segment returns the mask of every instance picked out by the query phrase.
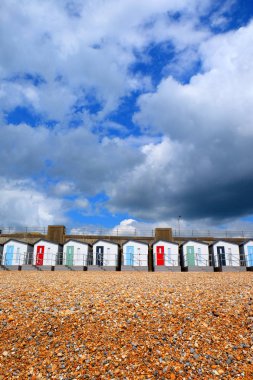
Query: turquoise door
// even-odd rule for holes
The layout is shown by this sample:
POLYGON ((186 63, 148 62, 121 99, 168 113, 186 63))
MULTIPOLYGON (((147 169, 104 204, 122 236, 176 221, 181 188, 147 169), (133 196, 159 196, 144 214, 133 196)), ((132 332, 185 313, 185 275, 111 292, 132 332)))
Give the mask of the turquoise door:
POLYGON ((13 259, 14 250, 14 246, 10 245, 7 245, 6 253, 5 258, 5 265, 12 265, 13 259))
POLYGON ((132 267, 133 263, 134 249, 134 247, 132 246, 127 246, 126 249, 126 257, 125 264, 127 265, 131 265, 132 267))
POLYGON ((73 262, 74 250, 74 246, 67 246, 66 259, 66 265, 71 266, 73 266, 73 262))
POLYGON ((247 263, 249 267, 253 266, 253 246, 249 246, 247 247, 248 249, 248 263, 247 263))
POLYGON ((188 246, 187 249, 187 256, 188 266, 195 266, 195 260, 194 247, 192 246, 188 246))

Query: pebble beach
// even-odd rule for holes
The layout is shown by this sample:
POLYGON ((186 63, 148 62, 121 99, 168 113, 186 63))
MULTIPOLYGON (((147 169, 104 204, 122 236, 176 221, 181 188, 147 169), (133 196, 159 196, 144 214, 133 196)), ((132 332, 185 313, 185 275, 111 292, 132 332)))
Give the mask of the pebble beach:
POLYGON ((63 380, 86 379, 144 379, 183 379, 187 380, 204 379, 253 379, 253 273, 172 273, 104 272, 0 272, 0 379, 56 379, 63 380))

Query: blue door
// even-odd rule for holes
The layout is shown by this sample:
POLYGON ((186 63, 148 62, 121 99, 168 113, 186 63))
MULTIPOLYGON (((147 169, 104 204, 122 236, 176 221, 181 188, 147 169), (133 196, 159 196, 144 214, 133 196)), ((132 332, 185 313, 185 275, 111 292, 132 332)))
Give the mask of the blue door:
POLYGON ((247 247, 248 249, 248 263, 247 263, 249 267, 253 266, 253 246, 249 246, 247 247))
POLYGON ((14 246, 10 245, 7 245, 6 250, 5 261, 5 265, 12 265, 13 259, 14 250, 14 246))
POLYGON ((133 263, 134 249, 134 247, 132 246, 127 246, 126 249, 126 259, 125 261, 126 265, 131 265, 132 267, 133 263))

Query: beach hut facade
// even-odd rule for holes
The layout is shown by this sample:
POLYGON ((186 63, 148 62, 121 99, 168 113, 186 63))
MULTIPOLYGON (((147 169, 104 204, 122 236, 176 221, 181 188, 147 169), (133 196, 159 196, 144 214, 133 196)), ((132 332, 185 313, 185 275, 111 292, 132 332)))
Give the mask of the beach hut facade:
POLYGON ((220 240, 221 241, 217 241, 210 245, 210 252, 213 258, 214 267, 216 268, 229 267, 240 267, 241 265, 241 260, 240 256, 239 245, 238 244, 220 240))
POLYGON ((181 264, 182 268, 212 268, 209 256, 208 244, 207 243, 191 240, 182 244, 180 248, 181 264))
POLYGON ((88 264, 89 244, 75 240, 71 239, 64 244, 63 251, 63 264, 69 266, 87 266, 88 264))
POLYGON ((33 246, 30 244, 14 239, 10 239, 4 243, 3 250, 2 260, 2 264, 6 266, 18 266, 23 265, 29 263, 29 260, 31 263, 32 258, 33 246))
POLYGON ((249 240, 239 245, 241 263, 242 265, 246 265, 246 267, 251 268, 253 268, 253 240, 249 240))
POLYGON ((125 266, 144 267, 148 267, 148 251, 149 247, 147 243, 131 240, 129 240, 123 244, 123 265, 125 266))
POLYGON ((161 240, 159 240, 152 244, 153 253, 154 267, 178 267, 179 265, 179 251, 178 244, 173 242, 161 240))
POLYGON ((103 240, 99 240, 93 244, 93 264, 94 266, 103 267, 117 267, 118 265, 118 260, 119 248, 118 244, 109 241, 103 240))
POLYGON ((42 239, 38 241, 34 244, 33 264, 37 266, 54 266, 58 264, 62 264, 63 262, 63 247, 60 245, 47 240, 42 239))

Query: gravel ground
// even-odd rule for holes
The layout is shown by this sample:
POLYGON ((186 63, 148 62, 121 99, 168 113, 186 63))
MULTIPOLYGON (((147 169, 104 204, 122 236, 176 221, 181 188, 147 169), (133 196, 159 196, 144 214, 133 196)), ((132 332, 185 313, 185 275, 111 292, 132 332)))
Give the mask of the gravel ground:
POLYGON ((207 379, 253 379, 253 273, 107 273, 68 272, 64 273, 50 272, 46 273, 2 272, 0 276, 0 379, 146 379, 207 379))

